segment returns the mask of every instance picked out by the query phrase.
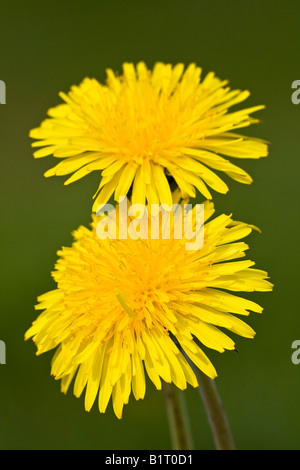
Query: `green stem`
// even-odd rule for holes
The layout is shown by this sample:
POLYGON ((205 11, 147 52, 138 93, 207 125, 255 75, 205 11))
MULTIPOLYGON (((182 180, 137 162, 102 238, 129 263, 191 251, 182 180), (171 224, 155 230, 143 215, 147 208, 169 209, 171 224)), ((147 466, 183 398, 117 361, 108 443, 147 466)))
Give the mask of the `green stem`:
POLYGON ((194 368, 194 371, 197 377, 199 386, 199 391, 203 401, 214 438, 215 443, 217 450, 235 450, 235 446, 226 415, 214 380, 213 380, 208 377, 198 369, 194 368))
POLYGON ((192 438, 190 430, 190 426, 185 399, 183 392, 173 385, 165 382, 164 387, 166 402, 167 411, 172 442, 173 450, 193 450, 193 445, 192 438))

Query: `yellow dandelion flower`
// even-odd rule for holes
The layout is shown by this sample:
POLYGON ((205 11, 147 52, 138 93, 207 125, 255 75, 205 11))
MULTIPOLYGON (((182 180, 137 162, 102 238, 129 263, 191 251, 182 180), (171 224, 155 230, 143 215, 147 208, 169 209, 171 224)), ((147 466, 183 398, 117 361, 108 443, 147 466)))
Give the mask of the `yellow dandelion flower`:
POLYGON ((189 384, 194 387, 199 385, 187 358, 212 379, 217 376, 216 371, 203 349, 209 348, 222 352, 235 349, 235 342, 220 329, 226 329, 235 334, 251 339, 255 334, 252 328, 235 315, 246 316, 251 311, 261 313, 263 309, 257 304, 226 291, 270 291, 272 287, 265 272, 254 268, 252 261, 238 259, 245 256, 246 244, 240 240, 249 234, 253 227, 241 222, 234 222, 230 216, 222 215, 208 221, 214 211, 212 203, 205 203, 204 246, 199 250, 186 250, 186 239, 165 238, 112 238, 100 239, 97 235, 97 226, 101 218, 94 216, 91 229, 82 226, 74 232, 73 246, 61 248, 53 276, 58 288, 38 297, 39 303, 36 308, 43 311, 26 333, 25 338, 33 338, 38 354, 57 348, 52 363, 52 375, 57 379, 61 379, 61 389, 65 394, 74 378, 74 393, 78 398, 85 388, 85 409, 89 411, 98 397, 99 412, 105 412, 111 396, 115 413, 118 418, 122 417, 123 405, 128 403, 131 391, 137 400, 144 398, 146 387, 146 374, 157 388, 161 390, 162 380, 183 389, 189 384))
POLYGON ((120 196, 125 196, 130 192, 133 203, 165 203, 171 205, 172 199, 169 181, 175 181, 183 197, 195 197, 196 189, 207 199, 212 199, 208 187, 223 194, 228 191, 227 185, 213 170, 224 172, 230 177, 242 183, 250 184, 253 180, 247 173, 224 157, 242 158, 260 158, 268 155, 267 143, 259 139, 236 134, 235 130, 259 122, 250 115, 265 106, 257 106, 229 112, 229 108, 244 101, 249 95, 249 91, 231 90, 227 85, 228 81, 218 79, 212 71, 201 80, 201 69, 192 63, 185 69, 183 64, 175 65, 157 63, 152 71, 142 61, 135 66, 130 63, 123 64, 123 76, 118 76, 109 68, 105 86, 95 79, 85 78, 79 86, 73 86, 68 94, 59 93, 64 102, 48 111, 49 118, 43 121, 40 127, 32 130, 29 135, 37 140, 31 145, 42 148, 33 153, 36 158, 52 155, 62 161, 46 172, 45 176, 74 174, 64 183, 69 184, 96 170, 101 171, 100 185, 95 195, 94 211, 101 204, 106 203, 113 194, 117 203, 120 196))

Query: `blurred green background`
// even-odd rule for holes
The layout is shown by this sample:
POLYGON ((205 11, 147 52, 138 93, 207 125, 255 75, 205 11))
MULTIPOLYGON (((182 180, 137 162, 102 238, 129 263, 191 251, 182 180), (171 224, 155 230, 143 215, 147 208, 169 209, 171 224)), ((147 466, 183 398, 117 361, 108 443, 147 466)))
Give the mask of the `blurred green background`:
MULTIPOLYGON (((36 316, 34 306, 38 295, 55 287, 50 275, 59 247, 71 244, 71 230, 90 222, 91 195, 97 187, 99 175, 93 174, 67 187, 63 186, 64 178, 44 178, 43 173, 54 164, 50 158, 33 160, 28 132, 45 118, 47 109, 60 103, 58 92, 67 90, 87 76, 103 81, 107 66, 120 71, 123 62, 144 60, 150 68, 158 60, 174 64, 196 62, 205 72, 214 71, 220 78, 229 79, 231 88, 249 89, 252 93, 246 105, 266 104, 266 109, 257 114, 264 122, 246 130, 251 135, 264 138, 271 142, 269 158, 255 161, 237 161, 255 178, 252 187, 229 181, 231 190, 227 196, 214 194, 217 212, 233 213, 235 219, 259 225, 263 234, 253 234, 248 238, 251 248, 248 255, 259 267, 268 271, 275 286, 274 292, 248 296, 265 307, 262 316, 252 314, 248 320, 257 333, 254 341, 235 337, 239 354, 209 352, 219 374, 216 382, 226 409, 236 444, 239 449, 299 449, 300 427, 299 399, 300 385, 300 367, 291 362, 292 342, 300 338, 299 303, 299 191, 300 106, 291 103, 291 83, 300 77, 299 57, 300 47, 300 2, 296 0, 209 1, 185 0, 139 1, 53 0, 49 2, 12 0, 0 3, 0 77, 7 85, 7 104, 0 107, 1 204, 1 300, 0 339, 6 342, 8 364, 0 366, 0 449, 171 449, 163 392, 157 392, 150 383, 145 400, 137 402, 132 397, 121 422, 115 418, 110 404, 106 415, 99 415, 96 405, 89 414, 84 411, 83 398, 76 399, 70 391, 65 397, 60 391, 59 384, 49 375, 52 352, 36 358, 33 342, 24 343, 24 333, 36 316)), ((205 413, 197 391, 189 388, 186 394, 197 449, 214 449, 205 413)))

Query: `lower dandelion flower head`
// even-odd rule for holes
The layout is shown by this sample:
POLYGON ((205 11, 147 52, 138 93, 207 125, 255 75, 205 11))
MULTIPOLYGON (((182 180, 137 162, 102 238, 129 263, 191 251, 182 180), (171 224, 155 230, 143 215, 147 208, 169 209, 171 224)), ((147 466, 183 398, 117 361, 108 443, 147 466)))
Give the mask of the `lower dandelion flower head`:
POLYGON ((86 387, 85 408, 90 411, 98 395, 98 405, 100 412, 105 412, 111 396, 115 415, 121 419, 124 404, 128 403, 132 391, 136 399, 143 399, 146 392, 146 374, 158 390, 164 381, 174 384, 182 390, 189 384, 195 388, 198 384, 191 363, 213 379, 217 376, 216 371, 203 349, 209 348, 222 352, 235 349, 235 342, 222 329, 250 339, 255 334, 252 328, 238 317, 248 315, 250 311, 261 313, 262 308, 254 302, 232 294, 227 291, 268 291, 272 289, 266 272, 253 268, 254 262, 247 260, 240 260, 248 246, 241 240, 252 231, 252 226, 239 222, 234 222, 230 216, 222 215, 208 221, 214 211, 212 203, 205 203, 204 245, 200 250, 186 251, 184 239, 109 239, 102 240, 97 237, 96 230, 98 218, 94 215, 91 230, 82 226, 74 232, 73 246, 61 249, 53 276, 58 288, 39 297, 37 308, 43 311, 26 333, 26 339, 32 337, 37 346, 37 355, 56 348, 52 363, 52 375, 61 381, 62 392, 66 392, 74 378, 74 393, 78 398, 86 387))
POLYGON ((221 171, 238 182, 249 184, 253 181, 247 173, 224 157, 242 158, 259 158, 268 155, 267 144, 261 140, 237 134, 234 131, 259 121, 250 115, 264 106, 257 106, 230 112, 230 108, 244 101, 249 95, 249 91, 231 90, 227 85, 228 81, 217 78, 214 73, 209 73, 201 80, 201 69, 192 63, 185 69, 183 64, 174 65, 157 63, 151 72, 142 61, 135 66, 127 62, 123 66, 123 75, 119 76, 109 69, 106 84, 101 84, 95 79, 85 78, 79 86, 73 86, 68 94, 60 93, 61 98, 66 102, 48 110, 49 117, 40 126, 29 133, 36 141, 31 145, 42 148, 33 153, 36 158, 52 155, 61 160, 56 166, 46 172, 45 176, 72 174, 65 184, 78 180, 93 171, 101 171, 101 179, 95 198, 93 210, 97 209, 98 205, 106 203, 113 194, 117 203, 120 195, 127 195, 130 190, 133 203, 160 203, 171 204, 172 198, 169 181, 175 181, 183 197, 194 197, 197 189, 206 199, 211 199, 210 188, 223 194, 228 191, 227 185, 213 170, 221 171))

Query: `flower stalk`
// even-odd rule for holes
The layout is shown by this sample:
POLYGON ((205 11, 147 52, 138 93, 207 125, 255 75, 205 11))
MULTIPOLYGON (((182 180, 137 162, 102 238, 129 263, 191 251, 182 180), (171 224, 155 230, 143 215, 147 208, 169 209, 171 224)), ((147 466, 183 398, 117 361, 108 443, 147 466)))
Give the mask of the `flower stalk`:
POLYGON ((171 436, 173 450, 193 450, 194 446, 192 436, 185 398, 184 393, 172 384, 164 382, 164 387, 166 403, 169 425, 171 436))
POLYGON ((221 400, 214 380, 213 380, 203 373, 198 369, 194 368, 194 369, 199 385, 198 389, 204 404, 210 426, 213 434, 215 444, 217 450, 235 450, 235 446, 226 414, 221 400))

